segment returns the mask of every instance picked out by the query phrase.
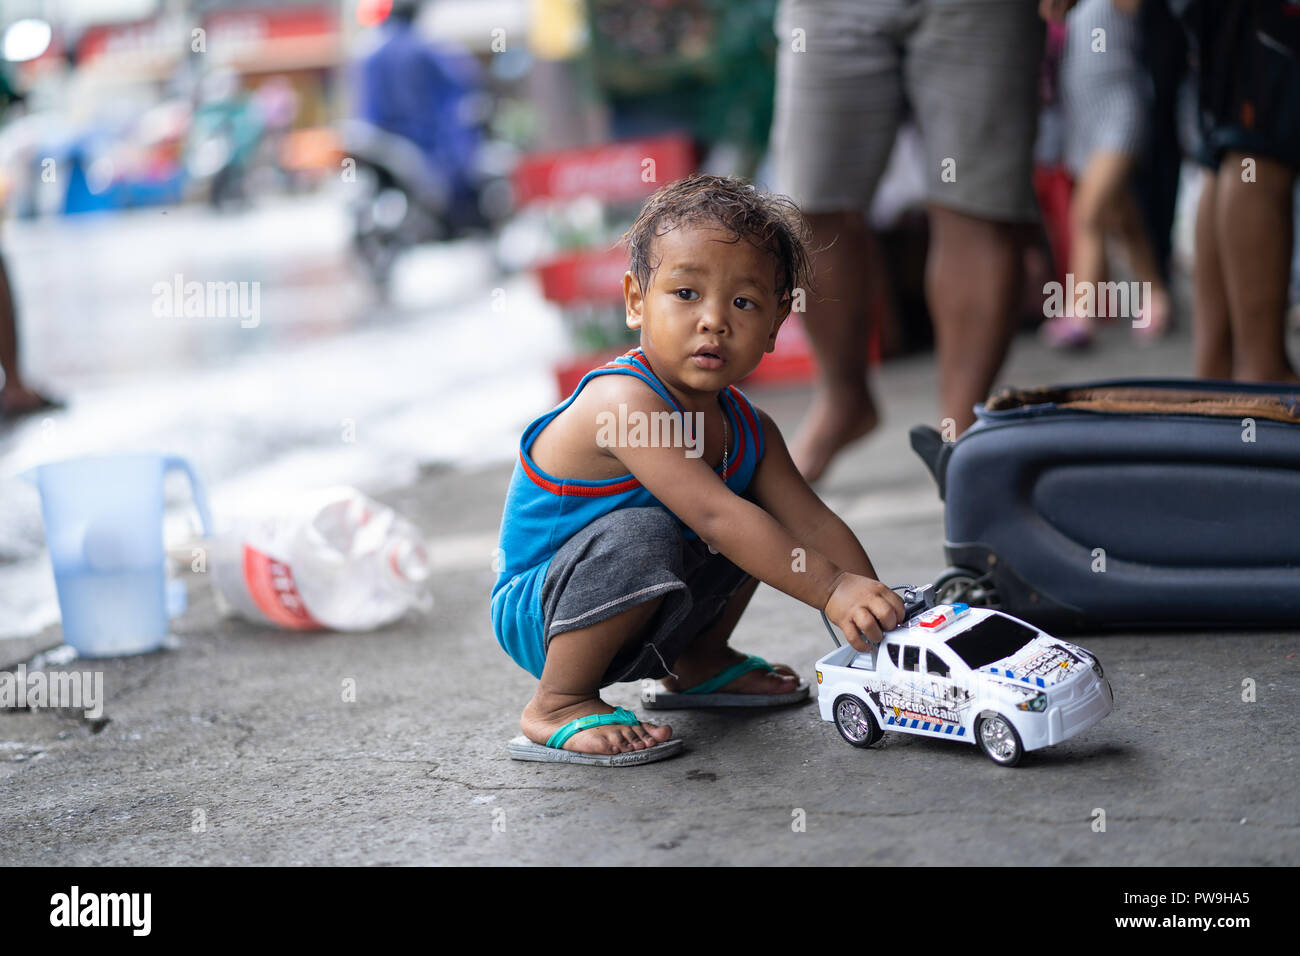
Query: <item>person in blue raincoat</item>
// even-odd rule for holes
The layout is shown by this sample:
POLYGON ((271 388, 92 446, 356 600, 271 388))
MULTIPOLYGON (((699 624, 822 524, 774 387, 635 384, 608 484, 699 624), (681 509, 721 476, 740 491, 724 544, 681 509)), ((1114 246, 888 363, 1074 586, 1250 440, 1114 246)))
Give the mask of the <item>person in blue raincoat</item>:
POLYGON ((468 113, 482 86, 480 71, 471 54, 445 45, 435 45, 422 37, 414 25, 421 4, 415 0, 395 0, 390 14, 382 27, 378 46, 363 58, 358 69, 359 90, 358 113, 363 120, 414 143, 450 188, 453 203, 472 201, 471 167, 481 141, 479 126, 468 113))

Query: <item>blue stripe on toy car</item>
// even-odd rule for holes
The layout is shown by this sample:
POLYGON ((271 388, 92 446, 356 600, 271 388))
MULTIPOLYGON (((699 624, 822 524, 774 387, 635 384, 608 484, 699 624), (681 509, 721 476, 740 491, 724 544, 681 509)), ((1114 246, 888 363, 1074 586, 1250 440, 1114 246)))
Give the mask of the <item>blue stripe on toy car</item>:
POLYGON ((916 719, 900 718, 891 715, 886 717, 886 726, 896 726, 903 728, 920 730, 959 736, 964 736, 965 728, 954 724, 946 724, 940 721, 928 722, 920 721, 916 719))
POLYGON ((987 672, 996 676, 1001 675, 1013 680, 1018 680, 1025 683, 1034 684, 1043 689, 1047 686, 1044 678, 1024 676, 1017 678, 1015 674, 1009 669, 1000 670, 995 667, 989 667, 987 672))

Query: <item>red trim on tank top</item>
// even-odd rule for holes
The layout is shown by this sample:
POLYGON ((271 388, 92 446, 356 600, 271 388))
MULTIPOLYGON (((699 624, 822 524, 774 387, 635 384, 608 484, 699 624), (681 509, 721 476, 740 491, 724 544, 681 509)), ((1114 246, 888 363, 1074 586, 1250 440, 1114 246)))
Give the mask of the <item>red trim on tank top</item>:
POLYGON ((539 474, 531 467, 521 449, 520 462, 525 472, 532 481, 541 488, 553 494, 586 497, 597 497, 615 495, 641 487, 639 480, 632 478, 606 485, 577 485, 566 483, 557 483, 539 474))
POLYGON ((755 438, 756 446, 755 452, 756 456, 761 442, 760 426, 748 402, 735 386, 728 386, 743 414, 755 438))
MULTIPOLYGON (((522 468, 533 483, 551 494, 585 497, 601 497, 624 493, 643 486, 639 480, 631 478, 608 485, 578 485, 550 480, 531 467, 521 447, 519 457, 522 468)), ((748 406, 736 387, 731 384, 725 391, 755 436, 757 452, 757 426, 748 406)), ((747 444, 745 427, 738 428, 736 458, 721 477, 725 482, 735 475, 744 461, 747 444)), ((619 358, 629 357, 655 379, 662 387, 666 387, 650 367, 642 352, 638 349, 634 349, 619 358)), ((627 364, 616 360, 591 371, 626 368, 627 364)), ((736 419, 734 413, 729 418, 736 419)))

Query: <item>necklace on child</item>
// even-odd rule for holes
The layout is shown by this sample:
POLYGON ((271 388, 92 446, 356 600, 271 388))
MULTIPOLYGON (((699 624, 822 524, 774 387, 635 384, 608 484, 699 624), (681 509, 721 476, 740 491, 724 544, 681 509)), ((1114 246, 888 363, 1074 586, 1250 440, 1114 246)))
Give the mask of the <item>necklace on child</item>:
POLYGON ((727 421, 725 411, 722 416, 723 422, 723 447, 722 476, 725 483, 728 463, 729 439, 727 421))

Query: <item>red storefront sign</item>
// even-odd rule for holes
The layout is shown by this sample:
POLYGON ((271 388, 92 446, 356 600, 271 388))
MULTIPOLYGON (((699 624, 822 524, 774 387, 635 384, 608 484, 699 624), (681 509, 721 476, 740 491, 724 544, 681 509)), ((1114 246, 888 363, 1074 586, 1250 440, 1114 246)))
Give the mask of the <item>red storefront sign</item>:
POLYGON ((664 184, 691 174, 695 168, 694 146, 688 137, 672 135, 657 138, 617 142, 593 147, 533 154, 524 158, 516 169, 513 177, 517 200, 522 205, 539 199, 568 200, 588 195, 610 203, 639 201, 664 184))

